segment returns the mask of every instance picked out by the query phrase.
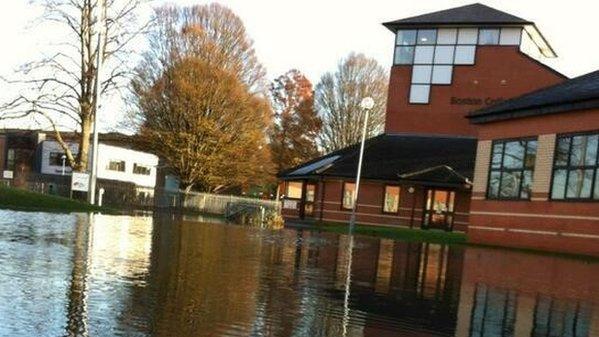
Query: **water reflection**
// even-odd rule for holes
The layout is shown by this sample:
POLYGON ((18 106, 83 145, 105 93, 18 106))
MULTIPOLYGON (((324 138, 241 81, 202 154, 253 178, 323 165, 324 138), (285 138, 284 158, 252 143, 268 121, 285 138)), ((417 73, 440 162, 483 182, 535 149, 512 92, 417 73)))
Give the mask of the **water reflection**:
POLYGON ((191 222, 169 217, 122 217, 99 215, 54 215, 0 211, 0 335, 51 336, 341 336, 597 336, 599 332, 598 264, 497 250, 472 249, 427 243, 415 243, 297 230, 270 231, 232 225, 191 222))

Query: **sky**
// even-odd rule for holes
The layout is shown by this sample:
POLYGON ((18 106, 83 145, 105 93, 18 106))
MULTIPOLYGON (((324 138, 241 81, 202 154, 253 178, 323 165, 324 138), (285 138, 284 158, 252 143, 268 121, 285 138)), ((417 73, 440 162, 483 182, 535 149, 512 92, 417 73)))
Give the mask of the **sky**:
MULTIPOLYGON (((380 24, 384 22, 472 3, 471 1, 449 0, 421 0, 417 1, 401 0, 244 0, 224 0, 216 1, 229 7, 242 19, 250 36, 254 41, 257 55, 266 68, 269 80, 295 67, 304 73, 315 84, 324 72, 333 71, 340 59, 353 51, 360 52, 377 60, 386 69, 390 69, 393 52, 393 34, 380 24)), ((551 1, 543 0, 489 0, 483 4, 535 22, 559 56, 555 59, 548 59, 545 63, 567 75, 573 77, 599 69, 599 45, 596 41, 599 24, 596 15, 599 9, 599 2, 590 0, 551 1)), ((56 34, 50 29, 40 29, 36 20, 41 13, 40 9, 30 4, 30 0, 4 0, 0 12, 0 45, 4 46, 0 58, 0 76, 9 76, 15 68, 26 61, 32 60, 48 42, 56 38, 56 34)), ((110 129, 121 116, 114 108, 101 119, 102 129, 110 129)), ((204 4, 212 1, 173 0, 169 1, 153 0, 147 6, 156 6, 166 3, 184 5, 204 4)), ((0 100, 5 99, 7 90, 0 90, 0 100)), ((143 8, 140 13, 148 13, 149 8, 143 8)))

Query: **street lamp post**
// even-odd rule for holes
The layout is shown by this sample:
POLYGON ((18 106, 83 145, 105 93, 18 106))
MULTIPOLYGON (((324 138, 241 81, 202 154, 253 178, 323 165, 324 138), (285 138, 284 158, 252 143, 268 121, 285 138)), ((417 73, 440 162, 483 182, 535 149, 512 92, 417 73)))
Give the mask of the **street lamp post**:
POLYGON ((66 160, 66 156, 64 153, 61 157, 62 161, 62 173, 63 177, 65 174, 66 160))
POLYGON ((350 235, 353 234, 355 224, 357 201, 359 190, 362 164, 363 160, 364 148, 368 122, 369 114, 370 110, 374 107, 374 100, 370 97, 365 97, 361 102, 360 106, 364 111, 365 115, 362 133, 359 158, 356 177, 355 190, 353 195, 352 210, 350 220, 350 235))
POLYGON ((100 81, 103 52, 102 46, 103 32, 104 27, 102 26, 105 19, 104 13, 106 4, 101 0, 98 3, 98 8, 99 14, 96 18, 98 28, 96 54, 96 67, 94 107, 93 122, 92 154, 91 163, 91 173, 89 178, 88 197, 88 202, 95 205, 95 198, 97 178, 98 145, 99 141, 98 128, 98 119, 97 117, 100 104, 99 101, 101 94, 100 81))

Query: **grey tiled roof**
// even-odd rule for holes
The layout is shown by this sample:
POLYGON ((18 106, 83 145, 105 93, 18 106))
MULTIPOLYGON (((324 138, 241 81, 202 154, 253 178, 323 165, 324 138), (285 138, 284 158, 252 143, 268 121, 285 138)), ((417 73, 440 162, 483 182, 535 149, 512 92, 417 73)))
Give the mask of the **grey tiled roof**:
POLYGON ((388 28, 417 25, 449 25, 472 24, 487 24, 491 25, 504 24, 516 24, 520 25, 533 24, 532 22, 510 14, 479 3, 462 6, 412 17, 383 23, 388 28))

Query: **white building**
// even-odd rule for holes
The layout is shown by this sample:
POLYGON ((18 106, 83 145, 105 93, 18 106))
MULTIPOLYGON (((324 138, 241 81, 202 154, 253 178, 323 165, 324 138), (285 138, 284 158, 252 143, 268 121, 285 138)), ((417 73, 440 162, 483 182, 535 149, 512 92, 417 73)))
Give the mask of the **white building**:
MULTIPOLYGON (((136 185, 138 191, 142 191, 152 194, 156 183, 156 172, 158 164, 158 157, 152 154, 127 148, 100 143, 98 150, 98 178, 102 179, 132 183, 136 185)), ((53 140, 44 140, 41 145, 41 161, 40 170, 42 174, 62 175, 63 171, 63 158, 64 152, 59 143, 53 140)), ((78 145, 70 143, 70 148, 73 153, 78 153, 78 145)), ((71 170, 67 164, 64 169, 67 175, 71 175, 71 170)))

